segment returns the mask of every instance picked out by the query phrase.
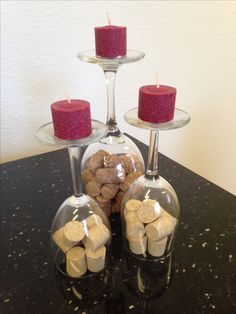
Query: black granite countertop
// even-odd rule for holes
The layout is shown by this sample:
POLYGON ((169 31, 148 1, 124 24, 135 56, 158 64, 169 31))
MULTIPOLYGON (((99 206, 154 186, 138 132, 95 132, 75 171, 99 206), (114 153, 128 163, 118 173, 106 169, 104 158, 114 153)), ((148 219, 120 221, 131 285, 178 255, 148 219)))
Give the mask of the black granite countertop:
MULTIPOLYGON (((111 217, 113 236, 112 252, 113 256, 113 276, 110 296, 100 301, 95 300, 84 302, 72 297, 71 288, 57 274, 54 268, 50 247, 50 229, 53 218, 59 206, 65 198, 72 194, 68 154, 66 149, 19 160, 1 165, 1 238, 0 242, 1 254, 1 270, 0 313, 51 313, 108 313, 208 313, 236 313, 236 197, 166 157, 160 154, 160 174, 172 184, 178 195, 181 206, 181 220, 174 248, 170 287, 164 293, 157 297, 149 299, 142 295, 136 293, 132 286, 132 274, 128 275, 123 272, 124 260, 120 227, 119 216, 115 215, 111 217)), ((147 157, 147 146, 136 141, 143 155, 147 157)), ((158 277, 152 279, 158 281, 158 277)))

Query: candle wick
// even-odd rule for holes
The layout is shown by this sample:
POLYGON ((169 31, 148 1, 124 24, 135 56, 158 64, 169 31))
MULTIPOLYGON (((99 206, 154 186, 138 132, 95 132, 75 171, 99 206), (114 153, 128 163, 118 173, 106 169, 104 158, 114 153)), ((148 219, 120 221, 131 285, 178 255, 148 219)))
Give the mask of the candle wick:
POLYGON ((110 19, 108 11, 106 14, 107 16, 108 24, 111 25, 111 20, 110 19))
POLYGON ((160 87, 159 82, 159 78, 157 72, 156 73, 156 87, 159 88, 160 87))
POLYGON ((66 93, 66 97, 69 104, 71 104, 71 100, 69 94, 70 93, 66 93))

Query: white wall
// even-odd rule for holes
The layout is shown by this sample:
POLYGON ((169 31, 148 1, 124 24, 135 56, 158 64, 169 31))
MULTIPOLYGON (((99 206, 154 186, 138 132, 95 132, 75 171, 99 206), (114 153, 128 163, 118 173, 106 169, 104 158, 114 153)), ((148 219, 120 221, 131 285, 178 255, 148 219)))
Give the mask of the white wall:
POLYGON ((94 27, 106 24, 105 14, 108 10, 114 24, 128 26, 128 47, 146 52, 146 58, 138 63, 123 66, 119 71, 117 79, 117 117, 121 128, 148 144, 148 133, 129 126, 123 121, 123 115, 127 109, 137 106, 139 86, 155 83, 155 72, 158 71, 162 83, 174 86, 178 89, 176 106, 190 112, 192 119, 191 124, 182 129, 161 133, 160 151, 175 160, 226 189, 236 194, 236 122, 236 2, 224 1, 162 1, 2 1, 2 28, 1 63, 2 67, 1 94, 1 151, 2 162, 8 161, 40 153, 49 149, 35 141, 35 131, 37 127, 51 120, 49 106, 53 101, 65 98, 67 92, 73 97, 88 99, 91 103, 93 117, 105 121, 106 96, 103 73, 98 66, 77 61, 76 52, 94 47, 94 27))

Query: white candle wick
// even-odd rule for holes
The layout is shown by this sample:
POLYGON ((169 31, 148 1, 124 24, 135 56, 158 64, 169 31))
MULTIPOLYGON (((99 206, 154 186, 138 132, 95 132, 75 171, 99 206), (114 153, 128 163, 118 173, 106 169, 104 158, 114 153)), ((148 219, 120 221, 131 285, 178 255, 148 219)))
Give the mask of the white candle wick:
POLYGON ((111 20, 110 19, 108 11, 106 14, 107 16, 108 24, 111 25, 111 20))
POLYGON ((69 94, 70 93, 66 93, 66 98, 69 104, 71 104, 71 100, 69 94))
POLYGON ((159 88, 160 87, 159 82, 159 78, 157 72, 156 75, 156 87, 159 88))

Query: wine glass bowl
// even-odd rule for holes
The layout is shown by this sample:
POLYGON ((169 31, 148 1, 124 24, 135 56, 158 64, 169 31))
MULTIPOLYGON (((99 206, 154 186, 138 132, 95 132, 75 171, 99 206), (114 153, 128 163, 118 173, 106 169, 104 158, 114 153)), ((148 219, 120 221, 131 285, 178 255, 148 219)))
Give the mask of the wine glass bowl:
POLYGON ((125 249, 132 255, 141 260, 152 260, 150 261, 165 259, 172 252, 173 242, 176 232, 179 218, 180 208, 177 196, 173 188, 162 176, 151 177, 147 174, 140 177, 134 181, 125 195, 122 204, 121 214, 122 220, 122 225, 124 244, 125 249), (159 227, 161 230, 155 229, 159 227), (144 217, 148 215, 151 217, 144 217))
POLYGON ((126 192, 131 184, 136 178, 144 173, 144 163, 142 155, 136 145, 126 135, 121 134, 118 136, 114 136, 110 135, 88 147, 82 159, 82 177, 86 193, 95 199, 103 210, 109 216, 111 212, 116 213, 120 212, 121 203, 125 192, 126 192))
MULTIPOLYGON (((54 218, 51 229, 51 245, 56 267, 63 274, 70 277, 80 278, 93 275, 95 273, 102 271, 109 262, 109 249, 111 242, 111 229, 107 217, 95 201, 87 195, 82 194, 79 196, 72 195, 64 201, 58 210, 54 218), (88 257, 86 261, 87 267, 83 269, 84 274, 80 276, 79 271, 77 272, 69 269, 67 264, 68 260, 68 253, 75 248, 82 248, 81 252, 85 254, 85 260, 86 258, 86 250, 90 250, 86 246, 86 241, 94 227, 99 227, 103 224, 104 238, 98 248, 104 245, 106 254, 104 255, 104 259, 100 266, 96 269, 89 267, 88 257)), ((101 236, 102 232, 100 232, 101 236)))
POLYGON ((99 296, 102 297, 106 291, 110 290, 111 278, 110 266, 111 259, 110 248, 112 236, 110 224, 107 217, 94 199, 87 195, 82 193, 81 166, 81 147, 97 142, 105 136, 107 132, 106 126, 102 123, 92 119, 92 133, 87 137, 77 140, 62 140, 55 137, 52 122, 48 123, 40 127, 37 132, 37 138, 42 144, 58 147, 68 147, 71 170, 73 189, 74 194, 66 199, 59 208, 54 218, 51 229, 51 243, 52 253, 57 271, 65 278, 65 282, 73 280, 73 289, 79 288, 79 293, 75 292, 81 299, 91 293, 91 300, 93 295, 98 295, 96 287, 91 284, 91 277, 94 282, 99 282, 99 296))

